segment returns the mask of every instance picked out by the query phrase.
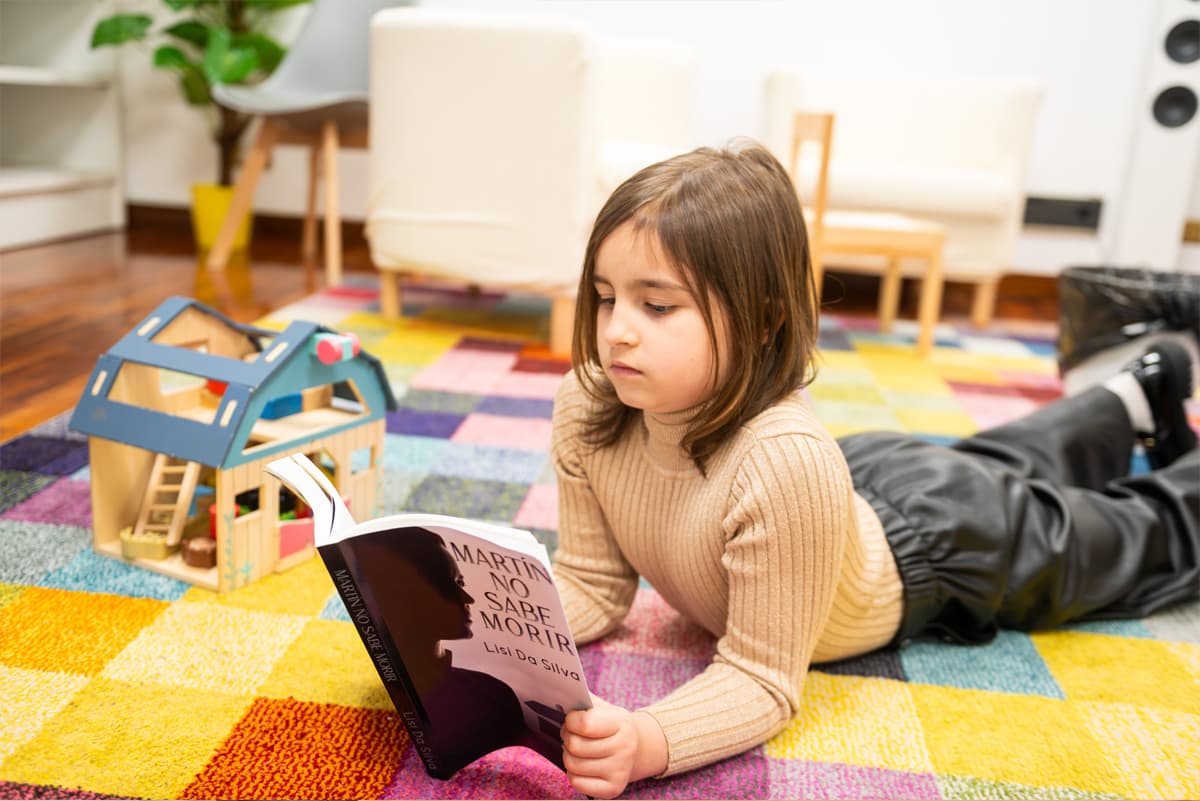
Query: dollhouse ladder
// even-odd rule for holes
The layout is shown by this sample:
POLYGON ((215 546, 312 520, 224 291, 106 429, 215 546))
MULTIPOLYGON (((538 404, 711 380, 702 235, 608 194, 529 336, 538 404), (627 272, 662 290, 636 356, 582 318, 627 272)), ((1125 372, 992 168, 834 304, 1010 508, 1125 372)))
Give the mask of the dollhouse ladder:
POLYGON ((165 533, 167 544, 174 545, 180 542, 200 473, 200 463, 175 458, 165 454, 158 454, 155 459, 135 530, 135 536, 153 532, 165 533))

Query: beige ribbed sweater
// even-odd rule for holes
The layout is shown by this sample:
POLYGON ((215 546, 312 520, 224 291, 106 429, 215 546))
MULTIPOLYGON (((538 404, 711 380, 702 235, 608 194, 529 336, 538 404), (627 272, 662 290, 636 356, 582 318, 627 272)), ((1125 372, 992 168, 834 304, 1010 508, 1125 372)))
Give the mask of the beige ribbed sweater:
POLYGON ((750 421, 708 461, 703 477, 679 447, 691 414, 642 415, 642 424, 614 446, 599 451, 586 445, 580 431, 590 402, 571 373, 556 397, 551 451, 559 488, 559 540, 554 565, 571 629, 579 642, 590 642, 612 631, 628 613, 641 574, 673 608, 717 637, 716 654, 706 670, 646 709, 663 727, 670 751, 666 775, 702 766, 759 745, 781 730, 797 712, 808 665, 864 653, 888 643, 898 628, 902 608, 901 583, 876 514, 854 491, 841 450, 798 393, 750 421))

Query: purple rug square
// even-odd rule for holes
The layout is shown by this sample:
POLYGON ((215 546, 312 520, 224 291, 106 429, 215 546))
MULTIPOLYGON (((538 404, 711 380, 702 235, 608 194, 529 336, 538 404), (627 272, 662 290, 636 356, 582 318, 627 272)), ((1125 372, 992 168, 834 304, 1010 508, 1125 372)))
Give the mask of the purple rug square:
POLYGON ((0 781, 0 798, 11 799, 106 799, 131 798, 128 796, 116 796, 82 790, 52 786, 0 781))
POLYGON ((4 512, 0 517, 4 519, 37 522, 54 523, 87 528, 91 527, 91 502, 90 487, 89 483, 65 479, 61 479, 4 512))
POLYGON ((502 749, 487 755, 464 767, 447 781, 429 778, 413 747, 407 747, 404 752, 393 779, 379 797, 386 799, 580 799, 585 797, 573 791, 563 772, 544 758, 530 750, 518 747, 502 749))
POLYGON ((459 427, 465 418, 464 415, 419 411, 403 408, 386 414, 386 432, 393 434, 403 434, 445 439, 450 437, 459 427))
POLYGON ((854 348, 849 336, 842 330, 822 328, 819 332, 818 345, 818 350, 852 351, 854 348))
POLYGON ((681 659, 607 650, 596 654, 590 654, 584 664, 590 691, 612 703, 632 709, 645 706, 661 699, 705 669, 711 660, 706 656, 681 659))
POLYGON ((809 761, 772 759, 769 768, 772 796, 778 798, 867 799, 940 799, 941 794, 934 776, 930 774, 809 761))
POLYGON ((758 748, 717 763, 664 779, 639 781, 629 788, 624 797, 648 799, 762 799, 774 797, 770 784, 770 763, 758 748))
POLYGON ((512 417, 551 419, 553 411, 553 400, 545 399, 496 396, 486 396, 473 411, 483 414, 512 417))
POLYGON ((80 442, 27 435, 11 441, 0 447, 0 469, 16 470, 54 475, 67 475, 74 472, 87 463, 87 445, 80 442))

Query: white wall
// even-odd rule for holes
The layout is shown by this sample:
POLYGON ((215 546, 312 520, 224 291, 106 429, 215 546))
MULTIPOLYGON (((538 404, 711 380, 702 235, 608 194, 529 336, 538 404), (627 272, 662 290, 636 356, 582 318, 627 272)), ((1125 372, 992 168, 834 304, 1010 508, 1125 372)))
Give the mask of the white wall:
MULTIPOLYGON (((425 1, 424 5, 510 8, 524 12, 582 18, 602 34, 677 39, 696 47, 699 65, 694 132, 695 144, 718 144, 735 135, 759 135, 763 75, 778 67, 850 72, 1034 78, 1045 90, 1026 186, 1031 194, 1111 199, 1120 193, 1153 19, 1152 5, 1142 0, 1011 0, 1001 3, 972 0, 564 0, 425 1)), ((185 205, 191 182, 214 180, 216 158, 200 115, 182 105, 172 79, 149 68, 145 54, 123 53, 127 152, 126 189, 131 203, 185 205)), ((302 214, 307 160, 302 152, 288 147, 280 153, 260 184, 255 208, 278 213, 302 214)), ((365 214, 366 158, 363 152, 342 153, 343 215, 360 220, 365 214)), ((1192 216, 1200 217, 1200 177, 1198 181, 1192 216)))

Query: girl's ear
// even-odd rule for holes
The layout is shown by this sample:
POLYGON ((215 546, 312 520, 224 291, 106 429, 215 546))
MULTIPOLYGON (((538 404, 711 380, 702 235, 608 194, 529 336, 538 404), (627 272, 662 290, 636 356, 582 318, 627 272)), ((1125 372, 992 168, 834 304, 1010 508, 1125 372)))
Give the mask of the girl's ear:
POLYGON ((760 344, 767 345, 783 325, 783 302, 779 299, 774 300, 767 298, 764 302, 764 324, 760 344))

